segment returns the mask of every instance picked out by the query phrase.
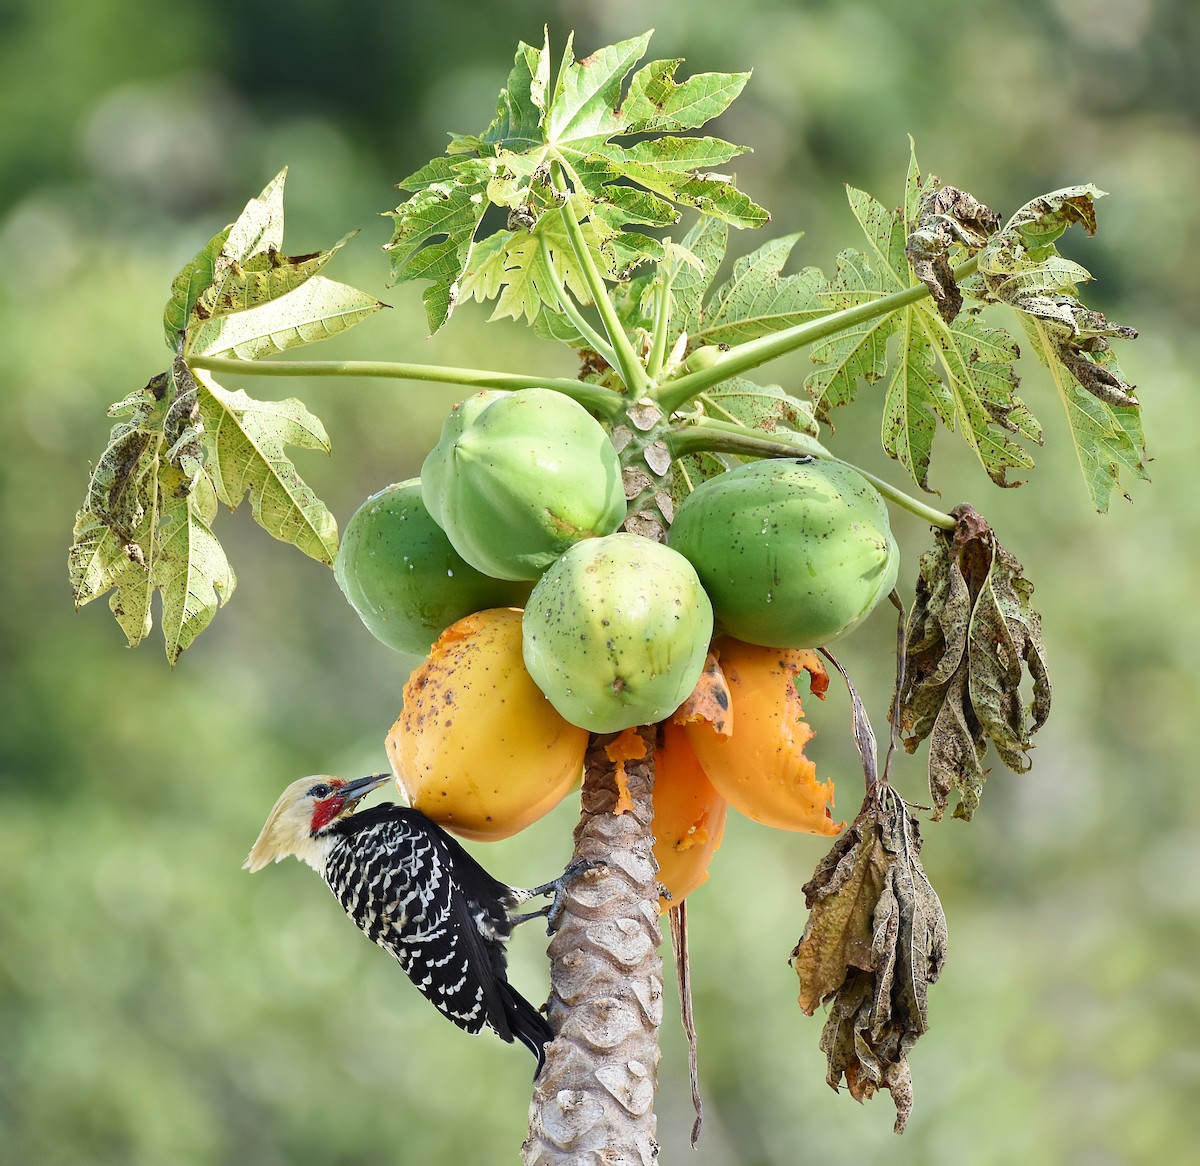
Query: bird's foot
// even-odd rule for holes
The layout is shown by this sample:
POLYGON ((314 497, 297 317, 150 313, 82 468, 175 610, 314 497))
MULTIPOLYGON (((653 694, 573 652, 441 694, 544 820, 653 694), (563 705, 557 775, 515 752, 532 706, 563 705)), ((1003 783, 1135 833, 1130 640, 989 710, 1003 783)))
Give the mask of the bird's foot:
POLYGON ((562 899, 566 886, 576 878, 593 869, 607 866, 603 860, 595 859, 584 859, 571 863, 558 878, 531 889, 513 890, 518 904, 543 895, 553 895, 552 901, 538 910, 514 917, 511 922, 513 927, 535 918, 545 917, 547 924, 547 935, 553 934, 558 928, 564 906, 562 899))

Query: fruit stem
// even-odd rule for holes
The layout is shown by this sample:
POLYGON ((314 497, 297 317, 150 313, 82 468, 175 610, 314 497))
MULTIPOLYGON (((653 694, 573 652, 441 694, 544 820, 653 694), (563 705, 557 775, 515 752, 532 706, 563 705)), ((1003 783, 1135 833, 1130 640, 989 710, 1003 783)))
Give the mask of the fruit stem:
POLYGON ((390 378, 465 385, 477 389, 519 390, 530 387, 541 387, 557 391, 576 400, 587 408, 610 419, 622 416, 626 406, 625 397, 611 389, 570 379, 488 371, 475 369, 381 361, 275 361, 189 355, 185 358, 190 367, 226 374, 260 376, 332 376, 390 378))
POLYGON ((556 185, 563 191, 562 216, 568 239, 590 293, 615 356, 615 366, 632 397, 639 398, 646 395, 650 382, 617 316, 616 311, 609 297, 606 283, 597 266, 571 202, 570 190, 565 188, 561 167, 556 164, 556 185))
MULTIPOLYGON (((691 372, 663 384, 656 393, 656 400, 665 413, 674 412, 700 393, 724 380, 860 324, 886 315, 924 299, 931 294, 925 284, 917 284, 885 296, 822 316, 818 318, 732 347, 726 351, 714 367, 691 372)), ((975 273, 979 256, 974 256, 953 270, 956 283, 975 273)))
POLYGON ((805 434, 780 431, 769 437, 736 424, 698 416, 689 416, 668 431, 665 439, 673 458, 704 451, 724 453, 752 457, 786 457, 798 454, 814 456, 853 468, 872 484, 885 499, 935 527, 950 531, 958 527, 954 518, 904 493, 886 481, 853 464, 835 456, 813 437, 805 434))
POLYGON ((617 358, 612 347, 591 325, 583 316, 576 305, 568 289, 563 286, 562 281, 553 263, 548 239, 545 234, 540 234, 539 241, 541 256, 550 278, 550 287, 559 308, 576 328, 583 339, 600 357, 613 367, 617 367, 617 358))

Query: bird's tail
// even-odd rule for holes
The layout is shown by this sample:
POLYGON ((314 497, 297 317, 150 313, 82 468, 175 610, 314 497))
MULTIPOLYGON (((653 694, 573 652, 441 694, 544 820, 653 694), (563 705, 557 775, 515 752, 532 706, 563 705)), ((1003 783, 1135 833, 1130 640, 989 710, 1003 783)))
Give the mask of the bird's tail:
POLYGON ((546 1018, 527 1000, 504 980, 499 985, 503 1000, 505 1013, 512 1035, 532 1052, 537 1060, 536 1078, 542 1070, 545 1060, 544 1046, 553 1038, 553 1032, 546 1018))

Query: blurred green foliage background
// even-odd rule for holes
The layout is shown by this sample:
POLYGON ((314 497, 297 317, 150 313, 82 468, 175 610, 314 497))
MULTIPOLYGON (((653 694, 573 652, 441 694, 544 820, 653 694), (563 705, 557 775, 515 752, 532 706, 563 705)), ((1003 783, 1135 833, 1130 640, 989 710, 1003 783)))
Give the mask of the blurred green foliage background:
MULTIPOLYGON (((756 150, 739 164, 739 184, 774 212, 773 234, 805 229, 798 261, 829 267, 839 248, 858 245, 842 182, 898 202, 911 132, 924 167, 1005 212, 1047 189, 1089 180, 1106 190, 1097 239, 1067 238, 1064 248, 1097 274, 1093 303, 1143 334, 1121 357, 1143 397, 1153 480, 1103 518, 1090 511, 1056 399, 1037 366, 1026 367, 1025 397, 1048 431, 1037 469, 1021 489, 1000 493, 951 439, 940 441, 932 479, 947 506, 967 499, 987 514, 1038 588, 1056 700, 1026 777, 995 768, 976 821, 927 827, 924 861, 950 918, 951 959, 931 998, 932 1029, 913 1053, 917 1109, 901 1140, 886 1096, 862 1108, 825 1087, 819 1020, 800 1016, 787 956, 804 923, 802 886, 826 844, 732 820, 709 885, 693 898, 692 947, 706 1121, 698 1153, 687 1148, 691 1100, 671 987, 658 1123, 664 1163, 1163 1164, 1196 1160, 1195 1094, 1200 1085, 1200 792, 1195 757, 1200 639, 1200 508, 1196 486, 1200 167, 1200 14, 1191 0, 993 0, 989 3, 792 0, 497 4, 213 0, 201 7, 132 0, 2 0, 0 10, 0 495, 5 566, 0 579, 0 1161, 22 1166, 284 1166, 514 1161, 525 1129, 530 1064, 524 1051, 455 1032, 419 1000, 387 957, 358 936, 312 874, 293 862, 251 879, 238 868, 279 788, 300 773, 374 771, 412 663, 372 641, 339 595, 330 572, 266 537, 240 512, 217 521, 241 580, 236 596, 172 673, 156 639, 131 653, 102 602, 73 614, 64 570, 72 520, 110 425, 103 411, 167 364, 158 323, 171 275, 285 163, 290 165, 288 248, 296 254, 364 228, 332 272, 395 305, 323 353, 573 373, 571 359, 470 306, 429 341, 416 287, 384 288, 391 185, 445 146, 445 133, 483 128, 518 41, 576 29, 579 54, 655 25, 654 56, 686 56, 685 71, 754 68, 752 83, 717 131, 756 150)), ((256 381, 255 393, 302 396, 330 427, 334 457, 298 454, 299 466, 343 522, 368 493, 416 472, 455 390, 416 385, 256 381)), ((551 876, 566 861, 574 812, 565 805, 516 842, 474 848, 497 874, 518 885, 551 876)), ((890 678, 892 627, 881 613, 842 652, 882 728, 890 678)), ((845 697, 812 710, 820 768, 838 777, 843 815, 859 802, 845 697)), ((829 440, 836 451, 904 482, 877 450, 879 392, 866 388, 829 440)), ((535 1000, 545 993, 544 937, 521 933, 513 944, 513 979, 535 1000)), ((899 515, 907 594, 928 532, 899 515)), ((923 759, 902 757, 897 782, 920 801, 923 759)), ((772 368, 773 380, 803 376, 804 356, 772 368)))

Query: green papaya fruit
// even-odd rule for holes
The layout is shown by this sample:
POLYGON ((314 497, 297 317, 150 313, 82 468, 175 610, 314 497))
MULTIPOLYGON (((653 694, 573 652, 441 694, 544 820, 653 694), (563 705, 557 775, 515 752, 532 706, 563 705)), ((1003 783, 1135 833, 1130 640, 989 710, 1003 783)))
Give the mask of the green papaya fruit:
POLYGON ((827 645, 856 626, 894 586, 899 558, 884 501, 871 484, 853 468, 824 459, 768 459, 744 465, 704 481, 677 509, 667 543, 691 562, 712 602, 718 627, 733 637, 757 645, 782 648, 803 648, 827 645))
POLYGON ((572 545, 582 539, 610 534, 625 520, 626 504, 618 456, 604 428, 577 401, 551 390, 533 388, 512 392, 484 390, 463 402, 446 419, 438 445, 427 455, 420 475, 427 508, 465 560, 490 577, 532 581, 572 545))
POLYGON ((372 635, 391 648, 415 655, 425 655, 443 630, 464 616, 492 607, 523 606, 530 589, 528 584, 488 578, 464 561, 429 514, 422 498, 420 481, 416 478, 389 486, 366 500, 351 518, 344 531, 334 565, 337 583, 372 635))
POLYGON ((659 721, 674 711, 692 691, 703 669, 713 626, 712 607, 691 565, 667 546, 624 532, 577 543, 549 568, 534 587, 524 612, 522 644, 526 669, 554 707, 567 721, 593 732, 604 733, 659 721))

